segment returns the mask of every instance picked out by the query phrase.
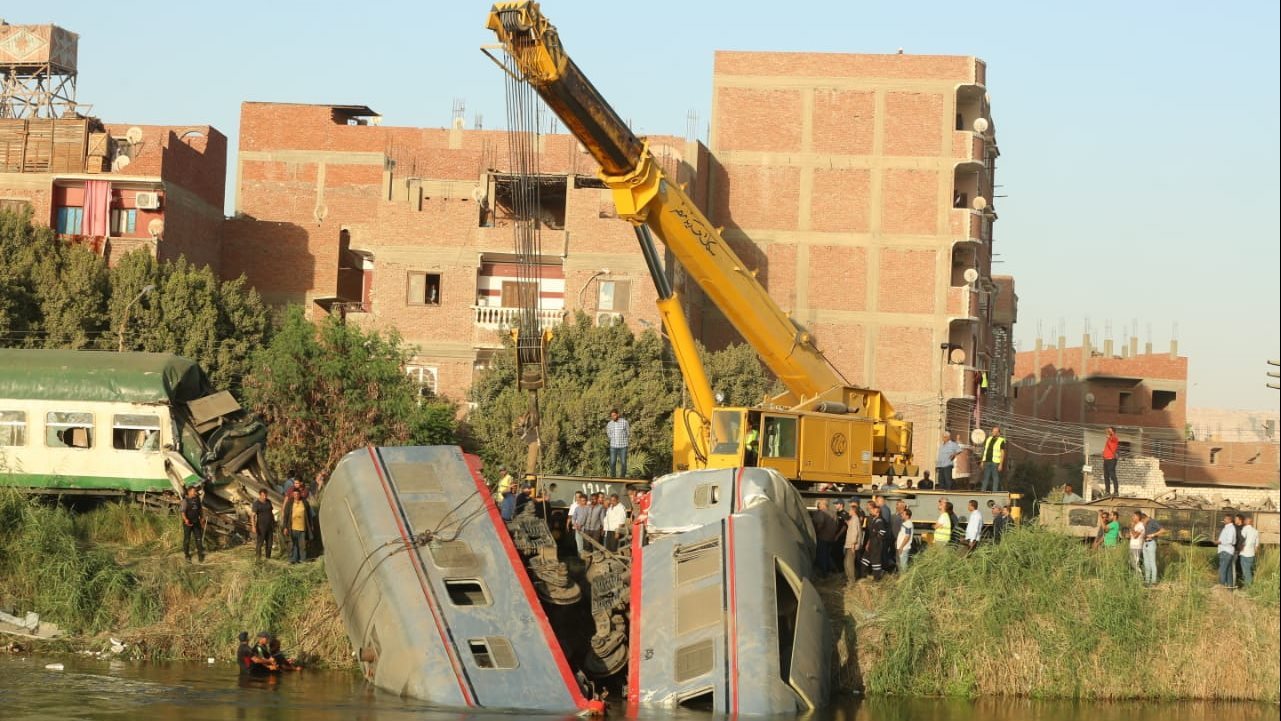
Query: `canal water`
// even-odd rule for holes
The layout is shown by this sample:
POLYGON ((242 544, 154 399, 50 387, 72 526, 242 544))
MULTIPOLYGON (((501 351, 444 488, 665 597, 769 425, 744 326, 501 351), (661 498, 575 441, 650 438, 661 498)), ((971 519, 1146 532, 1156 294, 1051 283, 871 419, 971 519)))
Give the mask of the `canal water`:
MULTIPOLYGON (((355 674, 307 670, 270 680, 242 679, 233 664, 141 663, 85 658, 29 658, 0 655, 0 719, 7 721, 104 721, 108 720, 183 721, 509 721, 531 717, 525 714, 476 713, 436 710, 420 702, 401 699, 372 689, 355 674), (64 664, 62 670, 46 669, 51 662, 64 664)), ((1279 708, 1270 704, 1140 703, 1075 703, 1001 699, 975 701, 878 699, 863 701, 840 699, 830 710, 804 717, 816 721, 1192 721, 1223 719, 1234 721, 1277 721, 1279 708)), ((709 715, 687 712, 679 714, 649 713, 641 715, 643 721, 709 720, 709 715)))

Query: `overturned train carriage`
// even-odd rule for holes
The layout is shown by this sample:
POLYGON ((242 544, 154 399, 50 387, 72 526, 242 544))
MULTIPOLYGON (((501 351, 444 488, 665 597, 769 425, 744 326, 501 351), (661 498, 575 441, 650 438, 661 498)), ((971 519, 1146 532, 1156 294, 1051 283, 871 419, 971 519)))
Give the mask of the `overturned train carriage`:
POLYGON ((589 706, 552 630, 518 552, 480 475, 456 447, 386 447, 357 450, 340 461, 325 490, 319 518, 326 541, 325 567, 350 639, 367 679, 383 690, 455 708, 478 707, 560 712, 586 710, 589 706))
POLYGON ((325 490, 320 522, 327 541, 326 569, 346 627, 366 677, 381 689, 447 706, 562 712, 588 711, 607 697, 649 707, 687 707, 747 715, 790 712, 822 705, 827 696, 831 636, 809 574, 815 535, 798 493, 776 473, 760 468, 673 473, 655 484, 648 525, 634 527, 631 543, 614 552, 590 544, 580 560, 569 543, 559 542, 530 505, 510 523, 504 523, 472 459, 451 446, 424 448, 372 448, 354 452, 340 462, 325 490))
POLYGON ((629 687, 632 702, 642 706, 683 707, 737 715, 787 714, 825 705, 828 696, 832 639, 824 608, 810 577, 816 544, 813 527, 799 494, 779 473, 760 467, 679 472, 664 477, 655 482, 643 540, 639 561, 633 568, 633 657, 629 687))

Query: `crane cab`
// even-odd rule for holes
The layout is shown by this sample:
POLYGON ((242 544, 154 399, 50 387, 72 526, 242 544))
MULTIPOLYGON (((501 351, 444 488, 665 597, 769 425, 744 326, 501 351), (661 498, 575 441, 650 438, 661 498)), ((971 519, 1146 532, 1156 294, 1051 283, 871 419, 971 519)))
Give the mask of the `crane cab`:
POLYGON ((771 468, 795 483, 839 482, 844 483, 869 483, 873 472, 872 457, 874 422, 867 418, 835 414, 727 407, 712 411, 705 444, 696 443, 697 424, 692 428, 681 420, 687 417, 685 411, 678 412, 675 433, 677 453, 674 458, 676 470, 704 467, 710 468, 757 467, 771 468))

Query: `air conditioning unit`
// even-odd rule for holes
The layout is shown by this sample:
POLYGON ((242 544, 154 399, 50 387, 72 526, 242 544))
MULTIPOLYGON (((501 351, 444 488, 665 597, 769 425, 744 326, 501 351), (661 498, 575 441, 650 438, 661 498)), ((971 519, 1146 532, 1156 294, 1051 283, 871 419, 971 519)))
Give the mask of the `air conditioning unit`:
POLYGON ((621 321, 622 317, 622 313, 618 312, 598 312, 596 315, 596 325, 603 327, 612 325, 617 321, 621 321))
POLYGON ((160 208, 161 202, 160 196, 157 192, 151 191, 145 191, 136 193, 135 202, 137 209, 150 210, 155 210, 160 208))

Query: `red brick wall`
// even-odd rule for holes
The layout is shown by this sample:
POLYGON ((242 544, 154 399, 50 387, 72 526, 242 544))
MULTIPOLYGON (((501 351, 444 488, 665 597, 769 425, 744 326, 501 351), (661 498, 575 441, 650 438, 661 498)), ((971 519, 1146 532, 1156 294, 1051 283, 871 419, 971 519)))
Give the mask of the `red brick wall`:
POLYGON ((866 310, 867 270, 867 249, 859 247, 853 248, 837 246, 812 246, 810 250, 809 289, 809 300, 811 307, 835 310, 866 310))
POLYGON ((897 391, 918 391, 931 387, 932 354, 924 350, 934 347, 932 330, 925 328, 881 325, 877 335, 875 358, 876 375, 875 382, 879 389, 891 393, 897 391))
POLYGON ((935 309, 934 291, 937 287, 936 270, 937 251, 931 250, 903 250, 884 248, 880 252, 879 262, 880 270, 879 276, 877 310, 884 312, 915 313, 933 313, 935 309))
POLYGON ((802 102, 800 91, 791 90, 760 89, 730 87, 718 89, 716 98, 718 123, 717 128, 720 148, 727 150, 768 151, 799 151, 801 147, 801 125, 795 121, 801 116, 802 102))
POLYGON ((741 227, 761 230, 774 229, 794 229, 798 226, 800 186, 800 169, 795 167, 753 166, 749 165, 732 166, 722 165, 715 180, 714 218, 728 227, 741 227))
POLYGON ((940 132, 945 104, 943 95, 935 93, 888 92, 885 96, 886 113, 884 154, 892 156, 940 156, 942 149, 940 132))
POLYGON ((886 233, 923 235, 935 235, 938 231, 938 214, 939 192, 937 171, 928 170, 887 169, 883 173, 882 218, 882 231, 886 233))
POLYGON ((817 231, 863 233, 870 231, 870 171, 863 169, 814 169, 813 174, 810 228, 817 231))
MULTIPOLYGON (((813 152, 849 155, 871 155, 873 149, 875 100, 872 92, 823 89, 814 90, 813 131, 813 152)), ((718 108, 717 121, 722 110, 718 108)))
POLYGON ((714 62, 714 74, 727 76, 742 75, 794 76, 832 78, 874 78, 916 80, 958 80, 972 83, 980 63, 972 57, 893 54, 851 54, 837 53, 716 51, 714 62))

